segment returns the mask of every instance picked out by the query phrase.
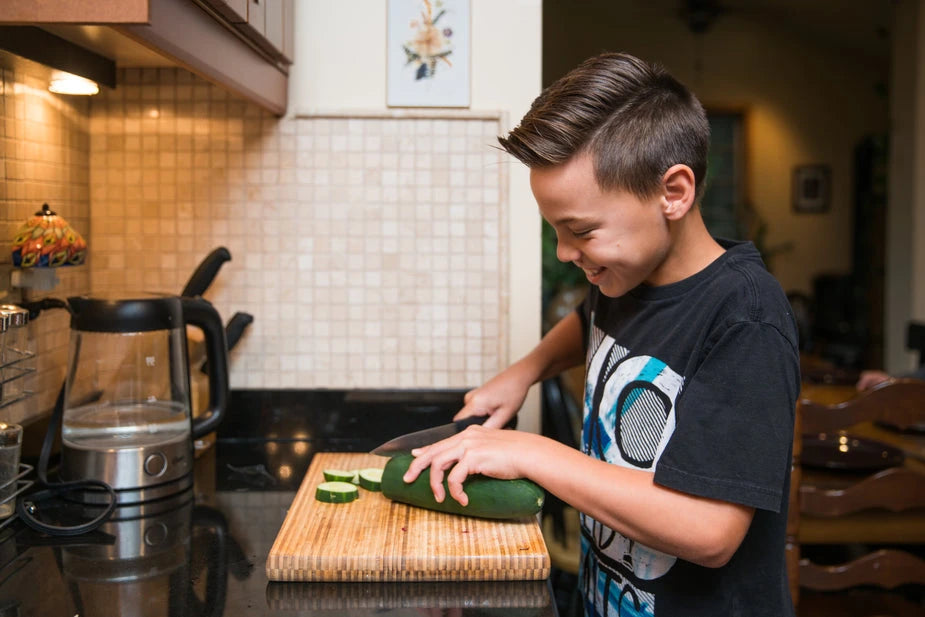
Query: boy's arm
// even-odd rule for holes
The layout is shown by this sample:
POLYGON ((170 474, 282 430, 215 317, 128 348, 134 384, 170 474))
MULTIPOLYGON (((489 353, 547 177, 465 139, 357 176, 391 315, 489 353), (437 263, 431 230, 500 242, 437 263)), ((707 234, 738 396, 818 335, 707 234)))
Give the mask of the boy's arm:
POLYGON ((553 440, 526 432, 489 429, 476 425, 451 438, 414 452, 417 456, 404 479, 411 482, 425 467, 431 466, 431 485, 438 500, 446 498, 442 485, 444 471, 452 467, 447 477, 450 497, 464 504, 468 501, 461 484, 468 474, 481 473, 499 478, 529 478, 574 507, 624 535, 652 548, 707 567, 720 567, 729 560, 745 537, 754 512, 753 508, 683 493, 655 484, 653 473, 617 466, 591 457, 553 440))
POLYGON ((576 310, 572 311, 556 324, 543 338, 532 351, 480 387, 466 393, 464 406, 457 414, 454 419, 475 415, 489 415, 484 426, 498 428, 505 425, 517 412, 523 404, 528 390, 533 384, 556 375, 567 369, 583 363, 584 355, 581 320, 576 310))
POLYGON ((414 452, 416 458, 405 477, 410 483, 424 468, 431 467, 431 486, 437 499, 452 498, 464 504, 468 501, 461 484, 469 474, 480 473, 498 478, 529 478, 574 507, 624 535, 655 549, 707 567, 720 567, 734 554, 748 530, 754 511, 749 507, 695 496, 657 485, 651 472, 629 469, 595 459, 551 439, 521 431, 499 430, 518 410, 530 385, 582 362, 584 357, 581 320, 577 312, 572 312, 556 325, 529 354, 480 388, 467 393, 466 404, 456 417, 491 414, 484 426, 474 426, 453 437, 414 452), (445 494, 442 483, 443 475, 452 467, 447 476, 450 495, 445 494))
POLYGON ((726 564, 738 548, 748 531, 754 512, 753 508, 676 491, 657 484, 652 473, 618 466, 593 458, 557 442, 539 444, 526 458, 523 471, 529 477, 565 501, 608 527, 650 547, 706 567, 719 567, 726 564))

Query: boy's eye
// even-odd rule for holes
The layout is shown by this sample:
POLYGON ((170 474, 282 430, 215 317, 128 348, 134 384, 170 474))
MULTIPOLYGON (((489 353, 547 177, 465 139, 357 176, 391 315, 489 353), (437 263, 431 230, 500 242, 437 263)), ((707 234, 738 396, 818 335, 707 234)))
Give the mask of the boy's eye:
POLYGON ((585 237, 590 234, 593 230, 593 228, 589 228, 587 229, 575 230, 571 232, 575 237, 582 238, 580 237, 585 237))

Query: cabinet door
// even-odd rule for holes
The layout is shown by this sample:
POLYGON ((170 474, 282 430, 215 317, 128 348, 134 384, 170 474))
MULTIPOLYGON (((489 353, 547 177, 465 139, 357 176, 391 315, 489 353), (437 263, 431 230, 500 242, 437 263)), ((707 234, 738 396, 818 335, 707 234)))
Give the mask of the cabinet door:
POLYGON ((247 0, 247 24, 252 30, 262 36, 266 36, 266 0, 247 0))
POLYGON ((231 23, 246 23, 248 14, 248 4, 249 0, 205 0, 206 3, 231 23))
POLYGON ((282 53, 284 46, 284 13, 283 0, 264 0, 265 4, 265 36, 270 45, 279 53, 282 53))
POLYGON ((284 59, 292 64, 294 60, 294 0, 283 0, 283 39, 282 54, 284 59))

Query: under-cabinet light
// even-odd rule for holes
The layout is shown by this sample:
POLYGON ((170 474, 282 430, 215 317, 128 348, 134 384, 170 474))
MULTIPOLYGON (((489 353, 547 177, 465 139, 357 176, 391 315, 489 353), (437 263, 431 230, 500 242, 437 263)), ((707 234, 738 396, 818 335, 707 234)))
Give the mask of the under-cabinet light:
MULTIPOLYGON (((81 76, 93 84, 92 92, 81 91, 80 94, 96 94, 101 86, 116 88, 116 66, 114 61, 95 52, 80 46, 35 26, 14 26, 0 25, 0 50, 43 65, 49 68, 52 82, 59 75, 81 76)), ((53 86, 49 89, 54 92, 62 92, 53 86)))
POLYGON ((99 93, 99 87, 97 83, 93 81, 80 76, 68 73, 61 72, 56 74, 51 80, 48 90, 54 93, 69 95, 95 95, 99 93))

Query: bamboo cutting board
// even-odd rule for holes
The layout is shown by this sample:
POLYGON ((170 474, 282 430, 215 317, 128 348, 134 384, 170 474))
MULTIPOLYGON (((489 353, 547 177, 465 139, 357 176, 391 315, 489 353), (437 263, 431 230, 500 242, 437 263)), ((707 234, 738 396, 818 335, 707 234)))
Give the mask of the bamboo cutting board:
POLYGON ((519 520, 501 521, 446 514, 391 501, 380 493, 360 489, 360 498, 348 504, 328 504, 315 500, 316 486, 323 481, 323 469, 355 469, 384 466, 386 459, 376 455, 349 453, 317 453, 314 457, 267 558, 267 575, 270 581, 461 581, 484 580, 537 580, 549 577, 550 560, 537 520, 533 517, 519 520))
MULTIPOLYGON (((547 581, 463 581, 431 582, 427 581, 379 582, 358 585, 350 584, 324 584, 272 582, 268 584, 265 593, 268 608, 275 611, 349 610, 366 609, 449 609, 477 607, 481 609, 507 609, 512 614, 523 614, 524 610, 550 607, 552 600, 547 581)), ((490 613, 486 614, 503 614, 501 610, 490 613)), ((439 614, 455 614, 448 611, 439 614)), ((530 615, 540 613, 531 610, 530 615)), ((432 614, 422 610, 422 614, 432 614)))

